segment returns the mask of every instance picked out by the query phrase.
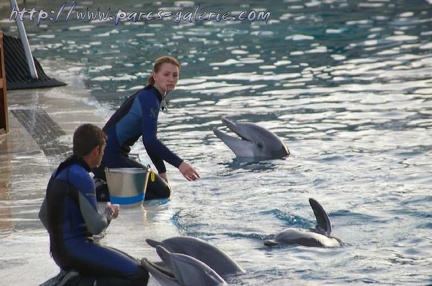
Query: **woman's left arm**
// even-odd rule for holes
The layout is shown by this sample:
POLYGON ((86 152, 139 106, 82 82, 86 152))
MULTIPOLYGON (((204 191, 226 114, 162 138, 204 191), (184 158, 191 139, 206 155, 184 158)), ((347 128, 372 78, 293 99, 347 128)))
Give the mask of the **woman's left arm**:
POLYGON ((160 106, 156 96, 152 97, 148 95, 147 101, 141 100, 142 116, 142 135, 143 143, 150 157, 155 165, 158 169, 159 173, 163 173, 166 171, 165 168, 158 168, 158 166, 162 166, 161 162, 155 162, 157 159, 165 161, 178 168, 183 161, 183 160, 166 147, 163 143, 158 140, 157 135, 157 124, 160 106))

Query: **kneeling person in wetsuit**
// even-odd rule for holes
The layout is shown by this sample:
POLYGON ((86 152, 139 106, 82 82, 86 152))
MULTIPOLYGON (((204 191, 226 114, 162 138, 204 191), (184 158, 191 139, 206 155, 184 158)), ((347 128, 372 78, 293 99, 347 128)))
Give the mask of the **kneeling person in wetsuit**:
POLYGON ((106 136, 100 128, 91 124, 84 124, 77 128, 73 137, 73 155, 60 164, 57 169, 52 175, 48 184, 45 197, 40 210, 39 217, 49 233, 50 241, 50 251, 55 262, 62 270, 77 274, 73 276, 69 275, 63 276, 69 281, 61 281, 60 285, 133 285, 142 286, 148 284, 149 274, 136 259, 116 249, 102 246, 92 240, 92 235, 99 234, 108 227, 111 221, 119 216, 119 207, 108 202, 103 214, 98 214, 94 182, 89 173, 91 169, 99 165, 104 152, 106 136))
POLYGON ((105 167, 112 168, 147 168, 128 156, 133 144, 141 137, 148 155, 158 171, 158 175, 151 175, 147 185, 145 200, 165 198, 169 197, 171 192, 166 173, 165 161, 178 168, 185 178, 189 180, 195 180, 199 178, 199 174, 190 164, 183 160, 171 151, 161 142, 157 139, 157 124, 159 112, 162 102, 170 91, 174 90, 178 80, 180 65, 175 58, 168 56, 164 56, 156 60, 154 64, 153 71, 147 82, 147 86, 129 97, 111 117, 103 128, 108 137, 106 149, 100 166, 94 169, 95 181, 101 180, 106 181, 106 177, 104 171, 105 167))

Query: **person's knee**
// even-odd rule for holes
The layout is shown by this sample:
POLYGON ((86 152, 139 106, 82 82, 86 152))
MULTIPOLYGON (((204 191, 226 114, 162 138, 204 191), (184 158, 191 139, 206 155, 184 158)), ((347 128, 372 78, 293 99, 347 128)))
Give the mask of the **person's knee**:
POLYGON ((149 275, 148 271, 141 267, 137 271, 134 275, 123 277, 110 276, 96 277, 80 277, 79 281, 74 281, 76 286, 92 286, 96 285, 115 286, 123 285, 124 286, 144 286, 148 285, 149 275))
POLYGON ((157 175, 152 178, 152 177, 149 178, 146 191, 145 200, 170 198, 171 193, 171 189, 167 182, 159 176, 157 175))
POLYGON ((145 269, 143 267, 139 266, 135 276, 133 280, 134 282, 133 286, 134 285, 139 286, 143 286, 148 285, 149 276, 149 272, 145 269))

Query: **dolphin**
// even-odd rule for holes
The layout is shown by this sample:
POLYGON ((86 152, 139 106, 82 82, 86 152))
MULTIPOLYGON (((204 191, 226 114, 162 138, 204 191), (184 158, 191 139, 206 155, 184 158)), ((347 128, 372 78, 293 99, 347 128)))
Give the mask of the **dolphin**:
POLYGON ((281 245, 290 245, 294 244, 313 247, 337 247, 342 245, 342 241, 335 237, 331 236, 332 228, 330 220, 323 207, 313 198, 309 198, 309 203, 315 215, 317 223, 315 229, 310 229, 288 228, 283 230, 276 235, 273 240, 268 240, 264 241, 264 245, 268 246, 281 245))
POLYGON ((172 237, 159 242, 151 239, 146 239, 146 242, 153 247, 162 246, 170 252, 184 254, 192 257, 201 261, 207 265, 222 277, 233 274, 241 274, 245 272, 228 254, 212 245, 198 238, 187 236, 181 236, 179 237, 172 237))
POLYGON ((157 264, 144 259, 141 264, 161 285, 166 286, 217 286, 228 285, 226 281, 216 272, 203 262, 191 256, 178 253, 172 253, 160 245, 156 245, 156 251, 163 262, 166 268, 162 267, 157 264))
POLYGON ((213 129, 214 134, 224 142, 235 154, 238 158, 251 158, 260 160, 273 159, 279 159, 288 156, 290 153, 286 145, 273 133, 264 128, 253 123, 245 122, 234 122, 222 117, 222 122, 232 131, 237 134, 240 138, 230 136, 216 128, 213 129))

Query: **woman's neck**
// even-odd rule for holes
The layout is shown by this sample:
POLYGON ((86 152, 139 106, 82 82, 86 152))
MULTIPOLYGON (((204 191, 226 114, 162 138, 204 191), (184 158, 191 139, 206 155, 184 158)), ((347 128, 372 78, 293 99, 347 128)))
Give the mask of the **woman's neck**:
POLYGON ((167 93, 166 89, 163 89, 159 86, 155 84, 153 86, 158 90, 162 97, 163 100, 166 96, 167 94, 167 93))

